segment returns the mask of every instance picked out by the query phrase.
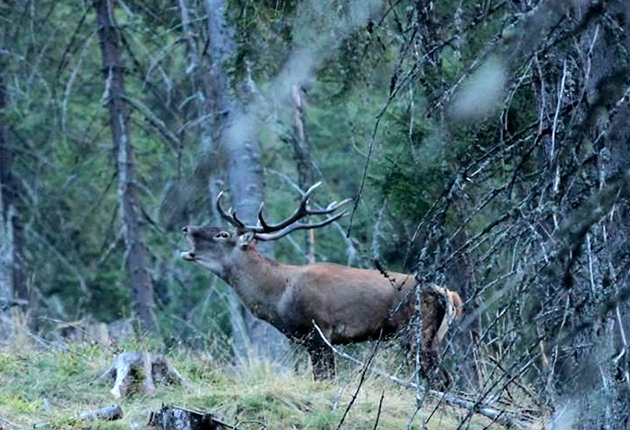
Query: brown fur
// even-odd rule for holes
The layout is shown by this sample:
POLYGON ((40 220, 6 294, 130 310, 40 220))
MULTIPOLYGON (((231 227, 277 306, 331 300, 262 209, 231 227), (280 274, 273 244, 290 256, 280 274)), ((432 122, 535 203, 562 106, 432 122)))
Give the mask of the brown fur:
MULTIPOLYGON (((397 273, 388 273, 389 279, 376 270, 365 270, 328 263, 319 263, 300 266, 281 264, 268 259, 258 252, 253 243, 233 232, 227 232, 214 228, 187 227, 186 232, 193 249, 181 255, 186 259, 197 262, 222 278, 233 287, 244 304, 254 315, 272 324, 290 339, 306 346, 310 354, 316 379, 331 378, 335 375, 334 355, 315 332, 313 323, 317 324, 330 344, 346 344, 385 337, 404 332, 413 314, 415 299, 412 289, 416 284, 414 276, 397 273)), ((452 319, 461 315, 462 300, 457 293, 438 287, 426 287, 422 293, 422 370, 426 373, 435 367, 438 345, 452 319)))

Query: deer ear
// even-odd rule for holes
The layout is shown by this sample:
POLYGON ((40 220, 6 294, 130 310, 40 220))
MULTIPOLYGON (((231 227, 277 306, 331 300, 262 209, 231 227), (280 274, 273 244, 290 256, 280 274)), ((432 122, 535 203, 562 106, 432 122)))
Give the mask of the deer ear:
POLYGON ((242 247, 246 247, 247 246, 253 241, 255 237, 254 232, 249 231, 244 233, 243 233, 238 236, 238 245, 242 247))

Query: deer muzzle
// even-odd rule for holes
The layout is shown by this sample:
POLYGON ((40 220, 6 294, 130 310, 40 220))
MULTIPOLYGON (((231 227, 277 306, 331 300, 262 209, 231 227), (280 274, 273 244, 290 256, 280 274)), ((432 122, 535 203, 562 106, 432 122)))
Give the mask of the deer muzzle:
POLYGON ((184 251, 180 254, 183 259, 189 261, 194 261, 196 257, 194 252, 192 251, 184 251))

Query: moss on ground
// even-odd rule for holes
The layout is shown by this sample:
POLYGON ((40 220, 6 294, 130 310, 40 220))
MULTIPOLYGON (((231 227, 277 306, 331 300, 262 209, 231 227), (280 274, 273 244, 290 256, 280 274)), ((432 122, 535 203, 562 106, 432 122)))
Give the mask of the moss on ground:
MULTIPOLYGON (((249 363, 236 366, 215 361, 188 350, 173 350, 166 354, 186 380, 183 386, 158 386, 155 397, 149 398, 138 391, 118 402, 110 393, 111 385, 95 383, 96 378, 109 366, 118 351, 90 343, 76 344, 52 344, 47 347, 29 345, 0 347, 0 428, 12 429, 41 428, 64 429, 76 428, 105 429, 143 429, 150 411, 158 410, 165 403, 214 413, 231 425, 239 423, 238 429, 336 429, 359 381, 360 369, 343 367, 337 382, 328 383, 311 381, 309 368, 302 362, 295 366, 298 370, 280 372, 263 363, 249 363), (124 412, 124 420, 107 423, 86 423, 75 419, 80 413, 115 404, 120 404, 124 412)), ((415 408, 415 393, 376 376, 368 376, 350 412, 345 419, 342 429, 372 429, 377 415, 380 397, 385 393, 378 429, 406 429, 415 408)), ((467 412, 440 405, 426 426, 432 430, 457 428, 460 419, 467 412)), ((463 428, 484 429, 491 422, 483 417, 476 417, 463 428)), ((429 417, 436 405, 428 398, 423 411, 424 418, 429 417)), ((141 344, 125 345, 124 351, 151 348, 141 344)), ((418 423, 411 428, 421 428, 418 423)))

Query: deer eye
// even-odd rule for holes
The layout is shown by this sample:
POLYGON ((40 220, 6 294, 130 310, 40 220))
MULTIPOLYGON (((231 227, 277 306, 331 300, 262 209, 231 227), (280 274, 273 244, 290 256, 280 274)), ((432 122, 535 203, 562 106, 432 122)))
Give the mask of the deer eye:
POLYGON ((230 237, 229 233, 224 231, 221 231, 215 235, 215 238, 220 238, 225 239, 230 237))

